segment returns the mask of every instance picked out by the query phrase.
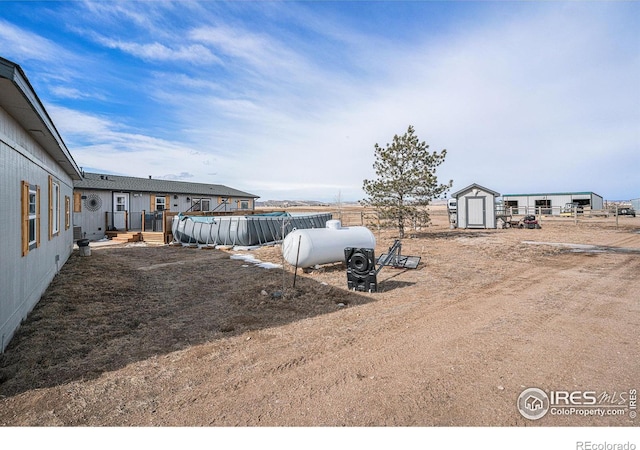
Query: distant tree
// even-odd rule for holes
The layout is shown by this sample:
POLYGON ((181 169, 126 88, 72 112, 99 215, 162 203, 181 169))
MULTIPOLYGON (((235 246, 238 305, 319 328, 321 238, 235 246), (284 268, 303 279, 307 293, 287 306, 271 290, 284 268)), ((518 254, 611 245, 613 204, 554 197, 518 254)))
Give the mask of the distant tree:
POLYGON ((384 148, 375 143, 375 157, 374 168, 378 179, 370 180, 364 180, 363 189, 369 197, 361 201, 363 205, 375 208, 382 219, 392 219, 397 225, 399 238, 403 238, 405 234, 405 225, 407 221, 418 221, 429 224, 430 220, 426 207, 433 198, 439 197, 448 191, 453 184, 452 180, 445 184, 439 184, 436 175, 436 168, 444 162, 446 154, 446 148, 439 152, 430 152, 427 144, 418 140, 413 126, 409 126, 407 131, 403 136, 394 135, 392 144, 388 144, 384 148))

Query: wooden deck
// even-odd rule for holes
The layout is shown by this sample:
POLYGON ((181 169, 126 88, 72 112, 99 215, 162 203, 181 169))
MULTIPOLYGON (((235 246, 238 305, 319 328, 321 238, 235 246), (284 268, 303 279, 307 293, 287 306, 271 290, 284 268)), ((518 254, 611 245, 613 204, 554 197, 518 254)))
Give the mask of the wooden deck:
POLYGON ((166 244, 164 234, 161 232, 148 232, 130 231, 126 232, 118 231, 109 231, 105 233, 112 241, 125 243, 136 242, 144 242, 153 245, 162 245, 166 244))

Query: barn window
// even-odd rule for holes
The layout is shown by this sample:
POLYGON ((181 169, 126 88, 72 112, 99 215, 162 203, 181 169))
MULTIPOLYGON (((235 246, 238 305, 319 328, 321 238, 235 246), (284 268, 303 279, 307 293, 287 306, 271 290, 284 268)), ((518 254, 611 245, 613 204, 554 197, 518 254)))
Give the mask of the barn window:
POLYGON ((506 212, 511 212, 512 210, 512 214, 518 214, 518 200, 506 200, 504 203, 506 212))
POLYGON ((249 202, 245 200, 244 200, 240 202, 240 209, 249 209, 249 202))
POLYGON ((535 200, 535 204, 536 210, 540 209, 540 214, 551 214, 551 200, 544 199, 546 200, 535 200))

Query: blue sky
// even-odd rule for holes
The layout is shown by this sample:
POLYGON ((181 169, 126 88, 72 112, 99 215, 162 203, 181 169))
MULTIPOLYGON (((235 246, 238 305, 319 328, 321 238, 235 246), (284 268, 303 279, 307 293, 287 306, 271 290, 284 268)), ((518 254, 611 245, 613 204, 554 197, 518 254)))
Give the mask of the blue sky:
POLYGON ((86 171, 229 185, 267 199, 362 200, 362 180, 373 177, 374 144, 384 145, 411 125, 432 150, 448 149, 447 160, 437 171, 440 181, 454 180, 453 192, 475 182, 502 193, 593 191, 610 200, 640 198, 640 2, 340 1, 62 1, 0 1, 0 55, 21 65, 77 162, 86 171))

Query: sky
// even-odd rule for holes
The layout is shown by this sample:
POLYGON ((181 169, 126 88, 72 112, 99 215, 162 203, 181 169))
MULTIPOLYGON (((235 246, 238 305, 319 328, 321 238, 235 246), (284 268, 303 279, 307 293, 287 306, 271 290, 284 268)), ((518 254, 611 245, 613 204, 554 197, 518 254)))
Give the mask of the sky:
POLYGON ((640 2, 606 1, 214 1, 12 1, 0 0, 0 56, 21 65, 79 167, 89 172, 226 185, 271 200, 357 201, 364 198, 363 179, 374 179, 374 144, 385 146, 413 125, 416 135, 434 151, 447 150, 446 161, 436 169, 439 182, 453 181, 452 193, 475 182, 502 194, 592 191, 611 201, 640 198, 640 2))

